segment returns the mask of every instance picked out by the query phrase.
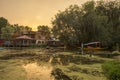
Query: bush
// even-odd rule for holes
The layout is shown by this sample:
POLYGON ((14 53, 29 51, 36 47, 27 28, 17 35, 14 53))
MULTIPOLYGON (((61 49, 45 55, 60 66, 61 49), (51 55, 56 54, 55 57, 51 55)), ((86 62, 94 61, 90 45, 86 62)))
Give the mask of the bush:
POLYGON ((120 52, 118 51, 113 51, 112 54, 118 54, 116 55, 120 54, 120 52))
POLYGON ((110 61, 112 62, 107 62, 102 65, 102 68, 105 75, 109 80, 120 80, 120 62, 118 61, 110 61))

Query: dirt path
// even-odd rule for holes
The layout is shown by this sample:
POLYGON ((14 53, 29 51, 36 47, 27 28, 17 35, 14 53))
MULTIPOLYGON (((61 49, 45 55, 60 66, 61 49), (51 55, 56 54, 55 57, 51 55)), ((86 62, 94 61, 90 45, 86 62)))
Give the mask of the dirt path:
POLYGON ((27 74, 27 80, 54 80, 53 76, 52 78, 51 75, 52 67, 44 66, 40 66, 36 63, 30 63, 26 65, 23 65, 23 67, 25 70, 27 74))

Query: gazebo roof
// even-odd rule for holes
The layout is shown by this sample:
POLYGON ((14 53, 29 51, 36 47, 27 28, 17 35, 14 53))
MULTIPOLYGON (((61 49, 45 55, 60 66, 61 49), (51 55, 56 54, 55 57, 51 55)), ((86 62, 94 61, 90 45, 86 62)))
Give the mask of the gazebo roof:
POLYGON ((18 39, 25 39, 32 40, 32 38, 25 35, 18 37, 15 38, 18 39))

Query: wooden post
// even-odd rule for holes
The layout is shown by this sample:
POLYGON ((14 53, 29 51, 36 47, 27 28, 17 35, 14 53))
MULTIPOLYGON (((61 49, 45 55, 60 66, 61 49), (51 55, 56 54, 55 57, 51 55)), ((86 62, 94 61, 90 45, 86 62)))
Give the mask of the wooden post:
POLYGON ((81 53, 84 54, 83 47, 84 49, 83 43, 81 43, 81 53))

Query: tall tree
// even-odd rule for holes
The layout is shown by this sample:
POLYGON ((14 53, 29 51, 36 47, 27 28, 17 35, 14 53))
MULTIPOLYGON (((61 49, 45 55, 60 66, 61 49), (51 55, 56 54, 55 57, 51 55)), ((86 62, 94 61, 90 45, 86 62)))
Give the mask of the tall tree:
POLYGON ((86 3, 81 7, 80 7, 76 5, 71 6, 64 11, 60 12, 56 15, 54 20, 52 21, 53 27, 52 32, 53 30, 54 35, 60 39, 65 44, 69 45, 73 45, 77 43, 78 44, 84 42, 84 43, 94 41, 102 41, 106 40, 106 39, 108 35, 102 34, 106 32, 105 26, 107 18, 106 17, 106 16, 101 15, 97 15, 96 12, 95 7, 95 3, 94 1, 90 1, 86 3))
POLYGON ((38 32, 40 32, 41 36, 45 36, 43 37, 48 38, 50 37, 50 32, 51 34, 50 29, 48 26, 44 25, 39 25, 37 28, 38 32))
POLYGON ((99 41, 105 44, 105 43, 109 41, 109 34, 106 27, 107 26, 106 23, 107 25, 107 20, 108 20, 107 16, 103 15, 98 15, 96 9, 95 5, 96 5, 94 1, 90 1, 88 2, 83 5, 83 9, 84 15, 82 21, 83 23, 82 24, 83 30, 81 30, 85 32, 83 32, 84 36, 84 39, 85 37, 84 41, 89 42, 95 41, 99 41))
POLYGON ((108 2, 104 1, 99 1, 97 4, 97 5, 96 9, 99 15, 104 15, 108 17, 107 24, 108 31, 110 36, 111 40, 109 43, 109 46, 112 46, 116 44, 117 47, 119 47, 120 43, 120 1, 118 0, 114 1, 106 1, 108 2))
POLYGON ((24 28, 26 32, 32 31, 32 28, 28 27, 30 26, 25 26, 24 28))
POLYGON ((1 35, 1 30, 2 28, 7 26, 8 22, 8 20, 3 17, 0 17, 0 33, 1 35))
POLYGON ((18 24, 15 24, 11 26, 14 28, 14 33, 20 33, 21 31, 21 29, 19 25, 18 24))
POLYGON ((16 37, 20 36, 23 32, 24 28, 23 30, 24 27, 19 25, 20 24, 15 24, 10 26, 13 27, 14 31, 13 37, 15 38, 16 37))
POLYGON ((12 26, 8 25, 9 26, 4 27, 0 30, 2 30, 2 36, 1 34, 2 39, 4 39, 8 40, 12 39, 12 35, 14 34, 14 28, 12 26))
POLYGON ((14 36, 16 36, 16 37, 21 35, 25 32, 33 31, 31 30, 33 29, 27 26, 24 26, 16 24, 12 25, 12 26, 14 29, 14 36))
POLYGON ((77 35, 76 34, 80 33, 80 29, 79 26, 80 28, 80 23, 78 22, 82 19, 79 18, 83 15, 82 14, 80 7, 76 5, 72 5, 64 11, 61 12, 61 10, 56 16, 55 14, 55 18, 52 22, 53 26, 52 32, 53 30, 53 34, 56 35, 54 36, 61 40, 66 46, 70 45, 69 46, 75 45, 73 44, 79 43, 79 40, 77 35), (79 31, 76 31, 77 30, 79 31))

